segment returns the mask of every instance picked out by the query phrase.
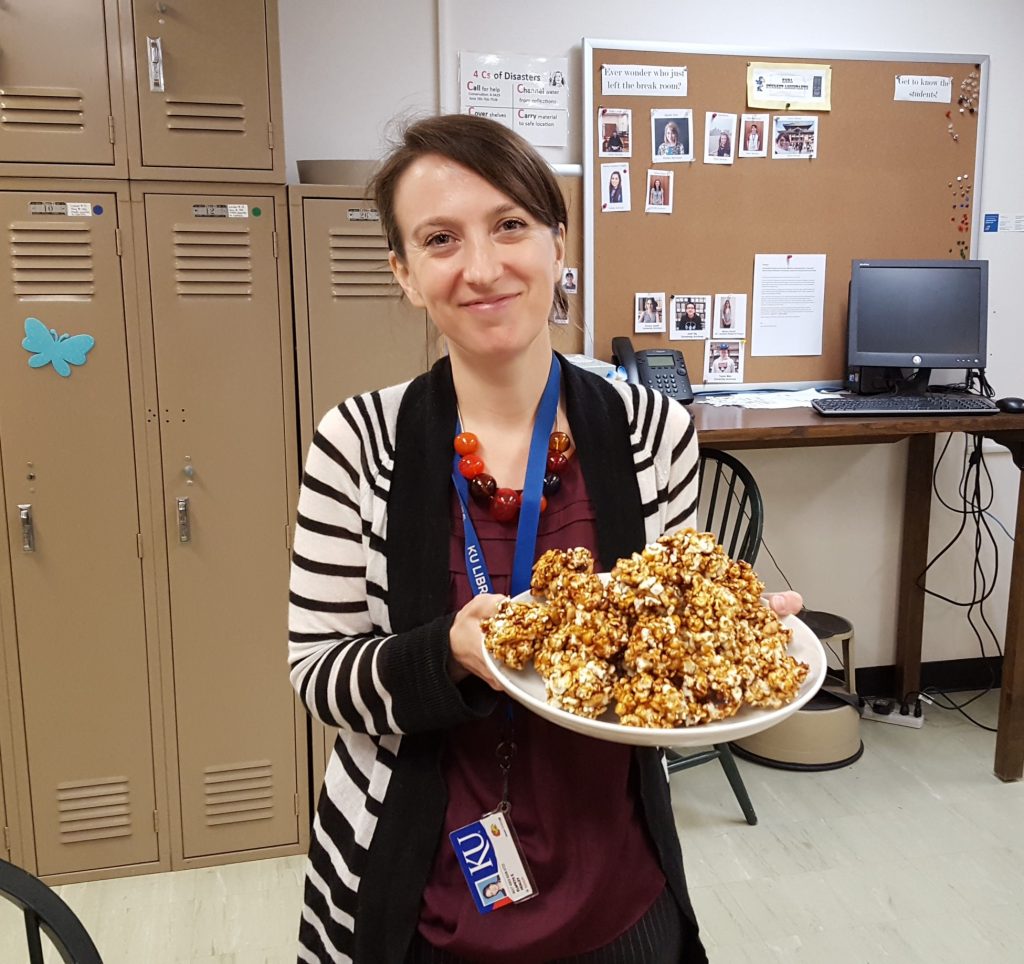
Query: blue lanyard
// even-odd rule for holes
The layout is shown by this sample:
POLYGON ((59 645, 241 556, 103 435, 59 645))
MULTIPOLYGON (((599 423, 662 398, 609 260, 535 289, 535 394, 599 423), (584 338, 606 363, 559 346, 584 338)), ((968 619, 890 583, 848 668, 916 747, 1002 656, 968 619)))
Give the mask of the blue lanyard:
MULTIPOLYGON (((556 356, 552 355, 548 379, 535 417, 520 510, 509 595, 516 595, 528 589, 530 585, 540 513, 540 504, 547 461, 548 439, 555 421, 560 385, 560 369, 556 356)), ((467 481, 457 469, 460 457, 457 453, 454 458, 452 476, 459 498, 464 528, 466 569, 473 595, 494 592, 482 549, 468 510, 469 489, 467 481)), ((457 423, 457 435, 462 429, 461 424, 457 423)))

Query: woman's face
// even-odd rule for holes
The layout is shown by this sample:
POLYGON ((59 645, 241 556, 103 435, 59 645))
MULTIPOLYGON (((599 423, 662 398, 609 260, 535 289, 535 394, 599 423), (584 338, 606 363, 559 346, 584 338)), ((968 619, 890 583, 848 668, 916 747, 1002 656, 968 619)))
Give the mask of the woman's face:
POLYGON ((650 298, 646 298, 644 301, 644 307, 645 311, 653 312, 655 309, 655 304, 654 300, 650 298))
POLYGON ((668 124, 665 129, 665 140, 667 144, 674 145, 678 143, 678 132, 676 126, 673 124, 668 124))
POLYGON ((654 180, 654 188, 658 190, 662 190, 662 183, 659 177, 654 180))
POLYGON ((728 137, 726 133, 722 132, 719 137, 719 146, 723 147, 727 145, 728 141, 728 137))
POLYGON ((414 162, 400 177, 395 193, 395 217, 406 249, 402 262, 392 253, 388 256, 395 275, 413 305, 426 309, 432 321, 447 338, 451 353, 477 357, 504 357, 520 353, 540 338, 548 338, 547 324, 555 285, 561 281, 564 261, 564 226, 553 231, 479 175, 439 155, 427 155, 414 162))
POLYGON ((610 184, 613 190, 614 189, 618 188, 620 184, 620 174, 617 172, 612 172, 610 179, 610 184))

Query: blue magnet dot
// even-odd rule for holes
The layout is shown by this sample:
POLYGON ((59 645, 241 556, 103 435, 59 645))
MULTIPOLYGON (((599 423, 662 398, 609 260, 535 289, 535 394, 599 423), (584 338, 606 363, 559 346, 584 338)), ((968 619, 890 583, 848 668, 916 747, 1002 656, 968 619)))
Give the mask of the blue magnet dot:
POLYGON ((93 205, 93 213, 96 215, 103 215, 103 207, 100 205, 93 205))

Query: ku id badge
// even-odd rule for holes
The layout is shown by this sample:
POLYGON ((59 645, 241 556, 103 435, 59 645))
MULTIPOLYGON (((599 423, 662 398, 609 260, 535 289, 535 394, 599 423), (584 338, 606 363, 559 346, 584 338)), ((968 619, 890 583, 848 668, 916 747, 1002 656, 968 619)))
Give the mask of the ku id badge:
POLYGON ((500 809, 485 815, 475 822, 451 832, 449 837, 479 913, 487 913, 527 900, 537 894, 536 886, 506 813, 500 809))

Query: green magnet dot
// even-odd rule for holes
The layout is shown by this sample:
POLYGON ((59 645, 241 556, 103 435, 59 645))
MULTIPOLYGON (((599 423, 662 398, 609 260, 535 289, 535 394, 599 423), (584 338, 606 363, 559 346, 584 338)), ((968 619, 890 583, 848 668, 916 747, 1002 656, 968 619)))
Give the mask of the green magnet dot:
POLYGON ((252 208, 252 213, 254 217, 260 217, 262 213, 261 208, 257 207, 252 208))

